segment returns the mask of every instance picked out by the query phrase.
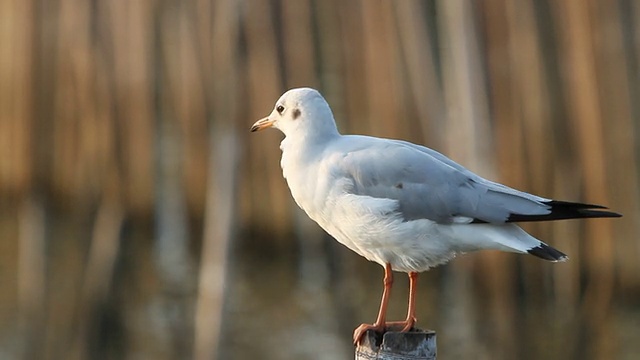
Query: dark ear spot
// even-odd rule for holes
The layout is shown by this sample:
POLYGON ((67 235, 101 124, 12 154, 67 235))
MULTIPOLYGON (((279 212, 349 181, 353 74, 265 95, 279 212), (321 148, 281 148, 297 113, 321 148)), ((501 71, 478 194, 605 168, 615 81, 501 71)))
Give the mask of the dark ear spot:
POLYGON ((295 110, 294 108, 292 115, 294 120, 298 118, 301 114, 301 112, 297 107, 295 110))

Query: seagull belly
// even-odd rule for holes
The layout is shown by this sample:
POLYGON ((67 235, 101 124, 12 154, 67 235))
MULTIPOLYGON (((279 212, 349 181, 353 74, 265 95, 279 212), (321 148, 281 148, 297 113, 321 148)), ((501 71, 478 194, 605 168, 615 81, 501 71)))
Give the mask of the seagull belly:
POLYGON ((393 270, 404 272, 420 272, 447 262, 458 254, 455 242, 442 231, 442 226, 430 220, 424 219, 405 221, 398 211, 398 201, 350 194, 342 194, 339 196, 329 197, 326 207, 318 216, 311 216, 316 222, 339 242, 360 255, 383 266, 387 263, 391 264, 393 270))

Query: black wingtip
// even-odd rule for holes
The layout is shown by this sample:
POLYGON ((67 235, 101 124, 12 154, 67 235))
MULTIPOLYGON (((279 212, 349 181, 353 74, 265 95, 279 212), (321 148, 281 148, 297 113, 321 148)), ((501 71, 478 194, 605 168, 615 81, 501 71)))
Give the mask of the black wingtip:
POLYGON ((568 260, 567 255, 552 247, 544 243, 539 244, 541 245, 535 247, 528 250, 528 253, 542 259, 554 262, 562 262, 568 260))
POLYGON ((591 218, 617 218, 622 216, 621 214, 603 209, 607 209, 609 208, 600 205, 570 202, 554 200, 551 200, 543 203, 550 207, 551 212, 543 215, 533 215, 511 214, 506 222, 548 221, 568 219, 591 218))

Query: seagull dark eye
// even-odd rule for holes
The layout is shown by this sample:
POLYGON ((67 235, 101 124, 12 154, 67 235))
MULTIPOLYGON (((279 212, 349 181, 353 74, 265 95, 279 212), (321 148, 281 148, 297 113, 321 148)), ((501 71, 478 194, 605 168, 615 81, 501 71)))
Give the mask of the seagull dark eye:
POLYGON ((283 113, 285 109, 283 105, 279 105, 276 107, 276 111, 280 114, 282 114, 283 113))

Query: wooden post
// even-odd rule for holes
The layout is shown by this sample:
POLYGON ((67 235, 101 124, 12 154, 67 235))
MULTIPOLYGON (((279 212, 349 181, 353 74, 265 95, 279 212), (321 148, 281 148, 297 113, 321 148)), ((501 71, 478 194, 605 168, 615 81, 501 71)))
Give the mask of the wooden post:
POLYGON ((417 329, 409 332, 387 332, 382 335, 378 334, 371 330, 367 331, 364 335, 360 343, 356 348, 355 359, 360 360, 436 360, 436 333, 431 330, 421 330, 417 329))

